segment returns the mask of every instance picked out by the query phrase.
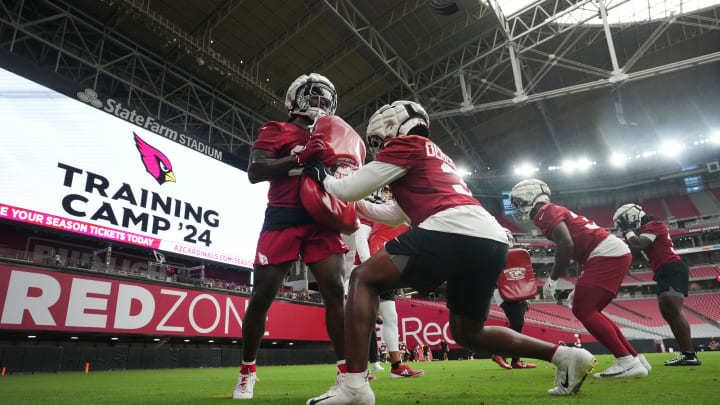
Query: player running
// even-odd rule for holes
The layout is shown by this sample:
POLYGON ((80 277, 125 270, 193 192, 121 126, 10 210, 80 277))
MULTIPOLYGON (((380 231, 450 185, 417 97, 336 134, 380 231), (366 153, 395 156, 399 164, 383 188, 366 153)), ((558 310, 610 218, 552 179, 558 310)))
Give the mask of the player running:
POLYGON ((366 358, 380 291, 408 286, 426 294, 446 280, 451 334, 458 344, 473 350, 536 358, 553 362, 558 368, 556 379, 557 387, 550 389, 549 394, 564 395, 576 393, 596 363, 594 356, 585 350, 562 347, 519 334, 509 328, 484 325, 488 315, 493 291, 505 262, 508 248, 507 239, 502 227, 474 198, 456 173, 454 162, 429 139, 429 117, 421 105, 410 101, 397 101, 379 109, 369 120, 366 142, 372 147, 380 147, 375 161, 346 177, 336 180, 327 167, 317 161, 307 165, 305 171, 331 194, 345 201, 358 201, 359 213, 371 220, 397 226, 409 220, 412 228, 389 242, 367 261, 355 269, 351 277, 349 298, 346 304, 346 342, 348 371, 340 389, 309 399, 306 404, 374 404, 374 394, 367 381, 366 358), (397 204, 385 206, 366 204, 360 200, 385 185, 389 185, 397 204))
POLYGON ((683 312, 683 305, 684 297, 688 297, 689 269, 687 265, 680 257, 675 250, 667 226, 657 217, 646 214, 638 204, 625 204, 616 210, 613 217, 614 224, 621 231, 631 248, 641 250, 651 268, 655 274, 653 278, 657 283, 658 304, 663 317, 668 323, 681 349, 681 353, 674 359, 665 361, 664 366, 698 366, 702 364, 697 357, 692 343, 690 326, 683 312))
POLYGON ((533 221, 546 238, 556 243, 555 262, 550 276, 543 289, 543 294, 546 298, 554 296, 558 278, 565 274, 571 259, 578 263, 582 270, 580 274, 571 300, 573 313, 589 332, 616 357, 616 363, 602 373, 596 373, 593 377, 646 377, 650 368, 643 355, 639 356, 614 322, 601 312, 615 297, 628 270, 632 259, 630 251, 622 241, 583 216, 578 215, 564 207, 550 203, 550 188, 543 182, 536 179, 528 179, 521 182, 513 187, 510 197, 513 208, 517 210, 525 222, 533 221))
POLYGON ((251 183, 270 181, 265 219, 259 239, 254 266, 254 286, 252 295, 243 320, 243 359, 238 381, 233 392, 233 399, 252 399, 256 375, 256 357, 265 329, 267 313, 276 294, 294 261, 301 255, 314 275, 325 303, 327 332, 333 344, 338 362, 338 374, 336 385, 341 381, 345 366, 344 358, 343 265, 343 254, 347 249, 338 232, 317 223, 304 208, 299 195, 302 167, 308 160, 326 157, 326 164, 334 163, 327 153, 328 147, 321 141, 308 142, 310 138, 309 126, 320 116, 335 114, 337 96, 333 84, 322 75, 311 73, 297 78, 288 89, 285 102, 290 118, 288 122, 267 122, 261 128, 251 153, 248 176, 251 183))

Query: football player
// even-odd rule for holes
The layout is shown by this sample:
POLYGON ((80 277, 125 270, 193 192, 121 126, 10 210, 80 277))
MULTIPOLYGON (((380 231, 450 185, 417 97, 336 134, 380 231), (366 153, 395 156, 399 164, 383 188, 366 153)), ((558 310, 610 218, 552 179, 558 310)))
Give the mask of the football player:
POLYGON ((252 148, 248 170, 250 183, 269 181, 268 204, 262 229, 258 242, 254 266, 254 282, 253 291, 243 321, 243 359, 238 381, 232 395, 234 399, 251 399, 256 380, 256 357, 265 329, 267 312, 291 265, 301 255, 315 276, 326 306, 326 326, 328 335, 332 341, 338 362, 338 385, 345 370, 344 352, 343 271, 343 254, 348 250, 338 232, 317 223, 304 208, 299 195, 302 167, 310 159, 324 159, 326 164, 333 165, 337 159, 326 144, 320 140, 310 141, 309 127, 321 116, 335 114, 337 100, 334 85, 325 77, 316 73, 297 77, 288 89, 285 102, 290 119, 286 122, 267 122, 260 128, 258 138, 252 148))
POLYGON ((631 253, 627 246, 619 239, 583 216, 578 215, 566 208, 550 202, 551 189, 543 182, 536 179, 529 179, 521 182, 513 187, 510 197, 512 205, 525 222, 533 221, 546 238, 556 243, 555 261, 552 271, 543 288, 543 294, 546 298, 554 297, 559 277, 565 274, 571 259, 580 264, 581 270, 573 295, 571 304, 573 313, 589 332, 616 357, 616 363, 603 372, 594 374, 594 377, 624 377, 647 376, 648 370, 644 357, 640 357, 613 321, 601 312, 615 298, 631 262, 631 253))
MULTIPOLYGON (((504 300, 500 294, 498 289, 494 290, 494 299, 504 312, 509 323, 509 327, 519 333, 522 333, 522 329, 524 325, 525 314, 529 308, 529 304, 527 300, 504 300)), ((517 356, 513 356, 509 365, 503 356, 497 355, 491 355, 491 359, 501 367, 507 369, 525 369, 536 368, 536 364, 527 363, 523 361, 517 356)), ((514 242, 514 238, 509 229, 503 228, 507 236, 509 247, 513 248, 514 242)))
POLYGON ((613 223, 621 231, 631 248, 641 250, 655 274, 653 278, 657 283, 658 304, 663 317, 668 323, 681 349, 681 353, 674 359, 663 362, 665 366, 697 366, 701 364, 695 353, 691 338, 691 332, 689 324, 683 312, 683 305, 684 297, 688 296, 689 268, 676 252, 667 227, 659 218, 645 213, 638 204, 625 204, 616 210, 613 217, 613 223))
POLYGON ((447 301, 451 334, 457 343, 472 350, 524 356, 551 361, 558 366, 557 387, 551 390, 550 394, 565 395, 575 393, 597 362, 588 351, 558 346, 520 334, 506 327, 485 326, 494 289, 505 262, 508 248, 507 239, 503 229, 472 195, 456 172, 454 163, 429 137, 429 118, 423 106, 411 101, 397 101, 382 107, 369 119, 366 140, 370 146, 380 148, 375 160, 347 177, 336 179, 325 165, 317 161, 306 166, 305 172, 334 196, 345 201, 358 201, 358 212, 370 220, 396 226, 408 221, 412 228, 388 242, 366 262, 357 267, 351 276, 349 297, 346 306, 347 374, 339 390, 308 400, 306 404, 375 404, 374 394, 367 381, 366 360, 369 336, 373 328, 379 292, 409 286, 426 295, 447 280, 447 301), (359 200, 388 184, 397 203, 392 205, 367 204, 359 200))

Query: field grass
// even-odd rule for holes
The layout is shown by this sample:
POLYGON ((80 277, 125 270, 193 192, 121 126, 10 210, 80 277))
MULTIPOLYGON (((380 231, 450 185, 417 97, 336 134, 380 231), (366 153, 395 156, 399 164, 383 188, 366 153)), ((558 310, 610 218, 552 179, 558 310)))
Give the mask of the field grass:
MULTIPOLYGON (((662 361, 675 356, 671 354, 650 354, 646 356, 654 368, 649 378, 639 379, 597 380, 589 376, 579 394, 571 397, 550 397, 545 391, 553 386, 554 367, 550 363, 538 362, 538 368, 533 370, 505 370, 488 360, 413 363, 411 367, 425 370, 426 374, 419 378, 396 380, 389 379, 389 366, 385 371, 372 373, 378 377, 372 384, 378 403, 391 404, 545 404, 549 403, 606 404, 720 404, 720 353, 699 353, 703 364, 699 367, 663 367, 662 361)), ((0 378, 0 401, 3 405, 18 404, 238 404, 229 397, 239 371, 234 368, 184 369, 75 373, 22 375, 8 375, 0 378)), ((309 366, 260 367, 258 375, 261 380, 255 386, 255 399, 246 402, 261 404, 304 404, 306 399, 325 392, 334 380, 334 367, 330 365, 309 366)), ((598 356, 600 370, 607 368, 615 360, 610 356, 598 356)))

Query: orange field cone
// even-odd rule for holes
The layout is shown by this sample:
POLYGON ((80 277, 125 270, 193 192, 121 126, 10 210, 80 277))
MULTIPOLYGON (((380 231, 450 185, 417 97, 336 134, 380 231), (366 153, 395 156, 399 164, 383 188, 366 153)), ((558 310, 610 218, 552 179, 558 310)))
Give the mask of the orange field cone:
POLYGON ((1 376, 5 376, 6 369, 4 366, 2 369, 1 376))
POLYGON ((85 367, 85 373, 87 374, 89 371, 89 362, 86 362, 85 367))

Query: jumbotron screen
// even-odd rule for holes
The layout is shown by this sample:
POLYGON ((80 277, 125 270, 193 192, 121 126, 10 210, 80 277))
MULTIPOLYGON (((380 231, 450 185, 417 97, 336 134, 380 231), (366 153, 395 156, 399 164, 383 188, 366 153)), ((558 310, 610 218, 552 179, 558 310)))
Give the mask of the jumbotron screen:
POLYGON ((183 134, 179 137, 157 130, 163 128, 152 116, 144 116, 121 106, 118 100, 100 98, 91 89, 78 94, 78 99, 71 98, 0 68, 0 218, 34 224, 234 265, 251 266, 267 200, 267 184, 250 185, 246 172, 221 162, 210 155, 190 146, 191 138, 183 134))

